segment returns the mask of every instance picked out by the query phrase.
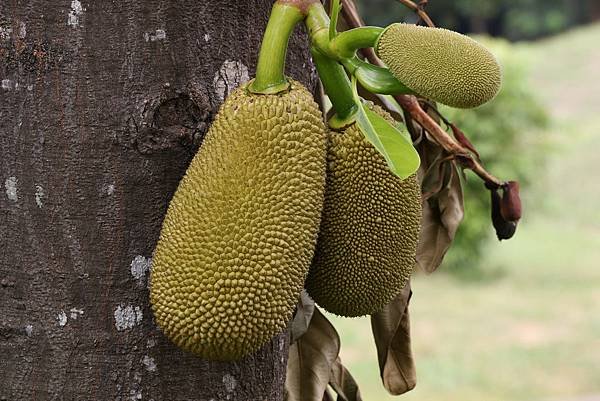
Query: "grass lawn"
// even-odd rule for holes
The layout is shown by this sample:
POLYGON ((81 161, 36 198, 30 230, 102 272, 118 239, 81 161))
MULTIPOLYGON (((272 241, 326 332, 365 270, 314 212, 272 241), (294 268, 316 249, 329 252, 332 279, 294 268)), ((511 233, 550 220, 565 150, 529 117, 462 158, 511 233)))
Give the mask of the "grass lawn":
MULTIPOLYGON (((553 127, 556 149, 548 164, 548 172, 535 191, 543 191, 544 201, 540 204, 525 203, 525 216, 513 240, 490 244, 484 270, 487 274, 480 281, 462 281, 441 271, 429 276, 419 275, 414 278, 411 311, 413 347, 417 365, 418 381, 417 388, 400 399, 417 401, 442 400, 480 401, 509 400, 561 400, 600 394, 600 45, 600 25, 582 28, 541 42, 519 45, 531 56, 533 81, 548 104, 556 121, 553 127)), ((365 401, 381 401, 397 399, 386 394, 380 383, 377 361, 368 318, 346 319, 331 317, 342 338, 342 359, 359 383, 365 401)))

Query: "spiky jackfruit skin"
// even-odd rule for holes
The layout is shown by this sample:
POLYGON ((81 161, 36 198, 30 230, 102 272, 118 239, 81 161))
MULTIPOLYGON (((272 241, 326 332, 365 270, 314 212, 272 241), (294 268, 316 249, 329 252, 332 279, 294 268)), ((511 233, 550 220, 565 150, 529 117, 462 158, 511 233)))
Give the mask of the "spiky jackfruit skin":
POLYGON ((496 59, 489 50, 471 38, 446 29, 425 27, 401 23, 389 25, 379 37, 376 47, 377 53, 396 78, 418 94, 447 105, 459 108, 469 108, 476 107, 492 99, 501 87, 501 69, 496 59))
POLYGON ((247 93, 247 84, 237 89, 226 99, 211 127, 201 148, 191 163, 169 205, 153 260, 150 297, 156 322, 169 339, 182 348, 204 358, 214 360, 235 360, 255 351, 275 335, 282 331, 291 317, 314 252, 324 195, 326 146, 326 133, 320 110, 310 94, 300 83, 292 81, 290 91, 276 95, 258 95, 247 93))
MULTIPOLYGON (((402 180, 390 171, 383 156, 366 139, 355 123, 343 132, 331 132, 327 159, 328 163, 324 207, 316 251, 305 285, 309 295, 324 309, 338 315, 352 317, 371 314, 382 309, 399 293, 406 283, 413 269, 421 219, 421 194, 420 187, 414 175, 402 180)), ((391 117, 379 107, 374 107, 375 111, 391 121, 391 117)))

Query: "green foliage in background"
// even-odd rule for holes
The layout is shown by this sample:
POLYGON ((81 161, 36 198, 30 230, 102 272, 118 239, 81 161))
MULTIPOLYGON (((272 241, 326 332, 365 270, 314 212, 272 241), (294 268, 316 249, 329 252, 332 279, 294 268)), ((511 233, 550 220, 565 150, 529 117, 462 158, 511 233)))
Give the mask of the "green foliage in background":
MULTIPOLYGON (((342 338, 341 359, 358 382, 364 401, 423 401, 427 400, 478 401, 587 400, 600 393, 600 346, 598 334, 600 330, 600 298, 597 290, 600 286, 600 207, 600 174, 598 170, 598 151, 600 144, 600 82, 597 78, 600 61, 600 23, 542 41, 508 47, 508 59, 514 58, 536 86, 526 85, 545 103, 552 114, 552 124, 541 136, 552 144, 545 165, 534 168, 538 172, 543 169, 540 180, 537 176, 523 189, 526 195, 523 219, 514 238, 501 243, 491 242, 485 251, 485 281, 460 282, 443 267, 431 276, 417 275, 412 280, 413 295, 410 308, 412 344, 417 371, 417 387, 402 397, 391 397, 382 387, 368 318, 347 319, 331 318, 342 338)), ((494 234, 486 220, 482 225, 491 238, 494 234)), ((480 188, 478 181, 470 174, 469 179, 476 189, 480 188)), ((470 191, 466 200, 468 209, 474 202, 470 191)), ((527 135, 531 141, 541 141, 539 136, 527 135)))
MULTIPOLYGON (((487 169, 502 179, 518 180, 521 185, 521 195, 526 198, 537 177, 543 172, 544 161, 548 148, 543 130, 549 125, 548 116, 535 90, 528 81, 527 56, 522 50, 504 40, 478 38, 497 56, 503 68, 503 87, 495 99, 479 108, 468 110, 461 110, 440 106, 440 110, 447 119, 453 122, 467 135, 478 151, 487 169)), ((486 243, 495 236, 490 219, 490 196, 479 178, 470 171, 466 171, 464 184, 465 202, 465 218, 461 224, 454 242, 444 261, 444 267, 472 276, 476 271, 486 243)), ((533 210, 524 210, 525 219, 533 210)), ((518 240, 518 228, 515 240, 518 240)))
MULTIPOLYGON (((575 25, 586 23, 598 17, 598 7, 594 0, 453 0, 430 0, 426 8, 428 14, 438 26, 466 33, 486 33, 496 36, 500 36, 513 40, 530 39, 555 34, 575 25)), ((361 11, 367 23, 384 26, 397 21, 416 22, 415 14, 395 0, 357 0, 361 11)))

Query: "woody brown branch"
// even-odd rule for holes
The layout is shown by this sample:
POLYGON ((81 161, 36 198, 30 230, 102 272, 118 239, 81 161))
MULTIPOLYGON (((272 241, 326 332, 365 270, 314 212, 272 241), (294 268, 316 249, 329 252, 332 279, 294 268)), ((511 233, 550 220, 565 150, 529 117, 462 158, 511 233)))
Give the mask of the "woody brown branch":
POLYGON ((431 19, 428 15, 424 10, 423 7, 427 2, 420 1, 419 6, 412 1, 410 0, 396 0, 401 3, 415 12, 429 27, 433 27, 435 26, 431 19))
POLYGON ((407 111, 414 120, 433 136, 436 141, 444 150, 453 155, 456 161, 464 167, 470 169, 476 174, 490 187, 500 188, 504 183, 489 173, 469 152, 469 151, 459 144, 445 131, 423 110, 414 96, 408 95, 396 95, 394 97, 403 109, 407 111))

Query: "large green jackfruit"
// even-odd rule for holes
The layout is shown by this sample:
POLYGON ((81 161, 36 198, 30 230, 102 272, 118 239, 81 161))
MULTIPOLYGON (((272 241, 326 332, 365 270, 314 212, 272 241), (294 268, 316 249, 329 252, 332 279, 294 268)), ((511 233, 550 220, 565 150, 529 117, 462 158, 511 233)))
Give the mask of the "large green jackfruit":
POLYGON ((446 29, 425 27, 401 23, 391 24, 380 36, 376 46, 377 53, 396 78, 418 94, 447 105, 459 108, 470 108, 478 106, 492 99, 501 87, 501 68, 491 52, 474 40, 466 36, 446 29))
MULTIPOLYGON (((331 132, 328 154, 327 180, 321 226, 315 254, 305 285, 310 296, 322 307, 328 311, 343 316, 358 316, 370 314, 380 310, 398 294, 406 283, 413 269, 421 219, 421 196, 420 187, 414 175, 402 180, 390 171, 383 156, 366 139, 355 123, 342 132, 331 132)), ((378 106, 373 110, 391 121, 390 116, 378 106)))
POLYGON ((175 344, 203 358, 217 360, 234 360, 253 352, 285 328, 292 315, 314 252, 324 195, 326 146, 326 131, 319 108, 308 91, 298 82, 292 81, 289 91, 275 95, 257 95, 249 93, 246 84, 237 89, 226 99, 210 129, 202 146, 189 167, 170 203, 154 255, 150 296, 156 322, 162 330, 175 344))

